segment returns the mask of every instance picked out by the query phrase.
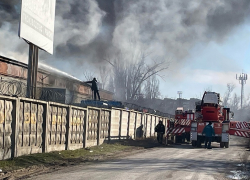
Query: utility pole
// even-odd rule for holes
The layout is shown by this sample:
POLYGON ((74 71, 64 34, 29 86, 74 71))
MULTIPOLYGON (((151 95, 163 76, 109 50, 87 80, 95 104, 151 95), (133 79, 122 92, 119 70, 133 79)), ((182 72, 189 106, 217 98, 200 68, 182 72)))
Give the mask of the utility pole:
POLYGON ((179 96, 179 106, 182 106, 181 101, 182 95, 182 91, 177 91, 177 93, 179 96))
POLYGON ((236 80, 239 80, 239 82, 241 85, 241 109, 242 109, 244 94, 244 84, 246 84, 247 76, 247 74, 242 72, 238 78, 236 73, 236 80))
POLYGON ((31 43, 29 43, 29 54, 28 69, 27 86, 27 92, 26 97, 29 98, 35 99, 36 93, 37 76, 38 62, 38 47, 35 45, 31 43))

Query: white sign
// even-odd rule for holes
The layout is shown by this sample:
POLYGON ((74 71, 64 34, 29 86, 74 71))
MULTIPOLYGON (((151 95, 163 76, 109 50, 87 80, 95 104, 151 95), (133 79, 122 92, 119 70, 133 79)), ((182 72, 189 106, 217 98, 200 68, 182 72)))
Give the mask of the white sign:
POLYGON ((21 18, 19 30, 19 36, 34 44, 40 48, 43 49, 51 54, 53 54, 53 48, 54 30, 55 12, 55 8, 56 0, 22 0, 21 13, 21 18))

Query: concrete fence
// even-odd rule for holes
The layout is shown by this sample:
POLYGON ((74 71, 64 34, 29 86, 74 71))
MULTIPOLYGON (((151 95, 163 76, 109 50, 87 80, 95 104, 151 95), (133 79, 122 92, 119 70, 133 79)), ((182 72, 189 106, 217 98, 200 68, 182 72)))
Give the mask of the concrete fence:
POLYGON ((156 136, 154 129, 159 120, 162 120, 166 126, 167 121, 167 117, 162 117, 152 114, 118 108, 107 109, 103 108, 89 107, 85 108, 57 103, 35 100, 24 98, 14 98, 6 96, 0 96, 0 159, 6 159, 23 155, 46 152, 66 150, 73 150, 102 144, 105 140, 109 141, 113 139, 132 139, 156 136))

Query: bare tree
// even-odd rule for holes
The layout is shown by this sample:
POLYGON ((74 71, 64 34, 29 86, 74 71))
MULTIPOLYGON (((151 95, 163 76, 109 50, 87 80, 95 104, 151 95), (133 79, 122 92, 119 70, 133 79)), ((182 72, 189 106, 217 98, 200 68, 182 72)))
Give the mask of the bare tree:
POLYGON ((144 85, 144 90, 145 98, 150 99, 155 99, 159 97, 160 96, 159 87, 159 81, 156 76, 157 75, 154 75, 152 76, 146 80, 145 87, 144 85))
POLYGON ((107 86, 107 90, 111 92, 114 92, 115 86, 114 88, 114 84, 113 77, 110 76, 108 85, 107 86))
POLYGON ((107 58, 105 60, 111 65, 113 69, 115 93, 117 97, 118 98, 122 100, 134 100, 138 98, 138 96, 142 95, 142 91, 143 85, 149 78, 155 75, 159 75, 160 72, 168 68, 168 63, 167 63, 163 61, 151 61, 151 63, 146 63, 147 54, 146 56, 145 53, 141 53, 138 55, 134 56, 133 54, 132 59, 125 59, 123 55, 120 52, 116 57, 115 59, 111 59, 107 58))
POLYGON ((230 106, 230 107, 232 110, 233 111, 237 111, 239 107, 240 103, 240 97, 236 95, 238 94, 234 93, 230 106))
POLYGON ((94 74, 92 72, 86 71, 82 74, 84 75, 86 81, 89 81, 93 79, 94 78, 94 74))
POLYGON ((105 89, 108 81, 108 78, 110 74, 110 69, 105 66, 101 66, 100 68, 99 66, 99 73, 100 73, 99 77, 101 85, 102 85, 102 89, 105 89))
POLYGON ((227 90, 224 96, 223 100, 223 104, 224 106, 228 106, 229 104, 231 94, 235 87, 235 85, 231 83, 228 83, 227 86, 227 90))

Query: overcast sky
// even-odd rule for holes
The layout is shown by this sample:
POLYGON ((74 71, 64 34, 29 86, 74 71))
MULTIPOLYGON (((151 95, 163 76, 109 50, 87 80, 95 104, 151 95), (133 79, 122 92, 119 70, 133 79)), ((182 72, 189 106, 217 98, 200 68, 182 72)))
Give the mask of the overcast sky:
MULTIPOLYGON (((151 58, 159 57, 170 63, 168 70, 161 73, 166 77, 160 80, 160 89, 162 97, 177 98, 177 91, 183 91, 182 97, 188 99, 193 97, 200 98, 205 89, 209 89, 224 94, 226 90, 227 82, 236 84, 235 92, 240 95, 240 85, 235 77, 236 73, 250 73, 250 0, 215 0, 211 1, 203 0, 160 0, 156 1, 146 0, 83 0, 79 1, 71 0, 57 0, 55 28, 54 51, 53 55, 40 51, 39 61, 64 71, 83 80, 83 70, 93 71, 103 65, 107 65, 103 59, 107 54, 112 57, 117 50, 121 51, 125 54, 129 54, 133 51, 148 50, 151 54, 151 58), (131 50, 131 40, 136 43, 135 48, 131 50)), ((20 0, 0 0, 0 55, 15 59, 27 63, 28 45, 17 35, 20 10, 20 0)), ((250 80, 245 87, 245 96, 250 95, 250 80)))

